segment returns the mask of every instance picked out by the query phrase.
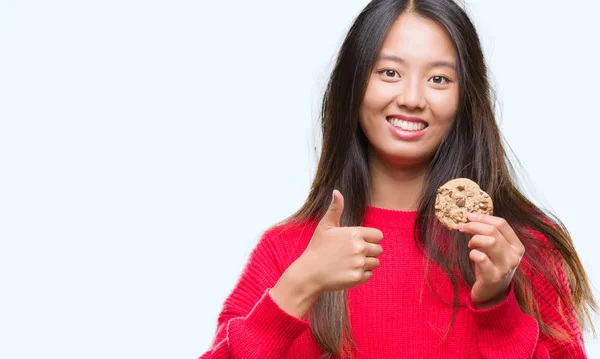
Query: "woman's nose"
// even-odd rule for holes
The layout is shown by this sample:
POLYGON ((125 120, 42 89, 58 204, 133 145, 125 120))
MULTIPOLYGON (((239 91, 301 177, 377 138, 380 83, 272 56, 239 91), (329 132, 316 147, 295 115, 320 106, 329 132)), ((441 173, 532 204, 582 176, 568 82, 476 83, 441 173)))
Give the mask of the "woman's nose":
POLYGON ((399 88, 399 92, 397 98, 397 104, 401 107, 405 107, 412 110, 419 109, 423 109, 425 105, 425 100, 423 92, 423 86, 418 81, 412 80, 405 80, 399 88))

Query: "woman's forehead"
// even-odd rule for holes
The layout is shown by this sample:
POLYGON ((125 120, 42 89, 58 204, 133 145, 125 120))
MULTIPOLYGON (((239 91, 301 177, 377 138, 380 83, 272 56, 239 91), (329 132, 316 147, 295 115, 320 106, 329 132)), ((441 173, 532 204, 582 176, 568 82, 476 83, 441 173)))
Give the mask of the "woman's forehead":
POLYGON ((412 13, 404 13, 398 17, 391 27, 385 39, 379 55, 380 59, 387 56, 394 56, 402 58, 407 62, 423 61, 428 62, 444 61, 455 62, 455 50, 454 45, 450 37, 441 25, 434 21, 412 13))

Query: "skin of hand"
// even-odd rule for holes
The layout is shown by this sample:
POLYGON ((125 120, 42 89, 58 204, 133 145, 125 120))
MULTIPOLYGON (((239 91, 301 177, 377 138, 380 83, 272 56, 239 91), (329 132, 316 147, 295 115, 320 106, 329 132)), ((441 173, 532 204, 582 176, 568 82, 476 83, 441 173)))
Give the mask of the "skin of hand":
POLYGON ((471 299, 477 309, 486 309, 496 306, 505 300, 508 294, 509 286, 515 272, 518 267, 525 252, 525 248, 513 230, 504 218, 476 213, 469 213, 468 218, 469 222, 459 225, 459 231, 473 235, 468 244, 471 249, 469 256, 474 265, 476 280, 471 290, 471 299))
POLYGON ((299 318, 305 315, 319 295, 327 291, 335 291, 354 287, 367 281, 372 277, 374 269, 380 266, 378 257, 384 251, 379 243, 383 238, 383 233, 376 228, 362 227, 340 227, 339 223, 344 209, 344 198, 338 190, 334 190, 332 201, 326 213, 320 221, 307 247, 303 253, 282 275, 270 292, 271 298, 285 311, 299 318))

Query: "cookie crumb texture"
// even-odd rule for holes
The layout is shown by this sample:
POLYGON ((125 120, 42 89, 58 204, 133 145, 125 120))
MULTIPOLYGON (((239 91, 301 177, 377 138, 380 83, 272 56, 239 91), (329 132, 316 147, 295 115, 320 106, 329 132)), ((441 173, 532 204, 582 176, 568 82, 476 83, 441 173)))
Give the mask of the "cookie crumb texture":
POLYGON ((437 191, 435 206, 435 214, 439 221, 446 227, 453 230, 458 228, 458 224, 467 222, 467 217, 468 213, 475 212, 492 215, 493 213, 493 203, 489 195, 480 188, 478 184, 471 180, 466 178, 458 178, 450 181, 440 187, 437 191))

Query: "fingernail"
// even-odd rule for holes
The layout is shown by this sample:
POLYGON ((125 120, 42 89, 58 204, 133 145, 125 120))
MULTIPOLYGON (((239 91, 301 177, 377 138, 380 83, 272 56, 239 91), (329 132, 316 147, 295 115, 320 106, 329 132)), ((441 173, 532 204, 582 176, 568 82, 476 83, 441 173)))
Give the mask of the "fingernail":
POLYGON ((476 219, 478 216, 478 214, 474 212, 468 214, 468 219, 476 219))
POLYGON ((459 225, 458 223, 458 229, 459 231, 463 229, 465 225, 464 223, 460 223, 459 225))
POLYGON ((335 199, 335 191, 336 190, 332 191, 332 197, 330 205, 331 203, 332 205, 335 199))

